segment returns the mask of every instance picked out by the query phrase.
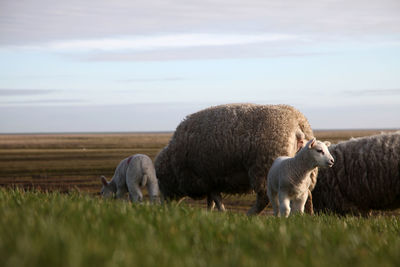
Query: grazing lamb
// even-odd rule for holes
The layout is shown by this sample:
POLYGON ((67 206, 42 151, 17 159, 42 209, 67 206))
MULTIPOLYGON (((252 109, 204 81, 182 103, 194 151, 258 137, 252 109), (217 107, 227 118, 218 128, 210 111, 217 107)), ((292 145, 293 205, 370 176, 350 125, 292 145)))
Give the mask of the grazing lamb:
POLYGON ((130 200, 134 202, 142 202, 143 196, 140 188, 146 186, 147 186, 148 191, 151 202, 159 202, 159 190, 155 170, 152 161, 148 156, 140 154, 136 154, 121 161, 116 169, 113 178, 109 183, 104 176, 100 177, 103 185, 101 192, 102 196, 106 198, 112 197, 113 195, 117 198, 123 198, 128 191, 130 200))
POLYGON ((229 104, 209 108, 190 115, 179 125, 169 143, 156 157, 155 164, 161 192, 165 199, 178 199, 187 196, 197 199, 208 197, 209 206, 212 206, 212 200, 221 207, 220 193, 236 194, 234 193, 247 193, 253 189, 257 194, 256 204, 249 210, 248 214, 259 214, 268 203, 266 182, 268 171, 274 159, 282 155, 293 156, 305 140, 313 139, 313 133, 307 120, 302 113, 290 106, 284 105, 229 104))
POLYGON ((332 146, 328 149, 335 159, 335 166, 330 169, 320 170, 318 177, 318 182, 313 193, 313 203, 316 211, 323 212, 332 212, 343 215, 347 214, 360 215, 364 216, 369 215, 372 210, 390 210, 400 208, 400 132, 351 139, 332 146))
POLYGON ((268 174, 267 191, 268 197, 272 204, 275 216, 281 215, 282 216, 288 217, 291 211, 303 213, 305 204, 308 197, 309 188, 312 181, 311 180, 310 175, 316 167, 332 167, 334 163, 334 160, 328 150, 329 142, 316 141, 314 137, 294 157, 281 156, 276 159, 270 169, 268 174))

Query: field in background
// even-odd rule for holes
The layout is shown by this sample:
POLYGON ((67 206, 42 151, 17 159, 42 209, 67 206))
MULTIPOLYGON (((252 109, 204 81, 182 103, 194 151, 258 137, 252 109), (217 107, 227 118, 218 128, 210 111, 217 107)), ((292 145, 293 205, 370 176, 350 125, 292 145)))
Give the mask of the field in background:
MULTIPOLYGON (((34 188, 43 190, 64 192, 75 191, 94 193, 99 192, 100 188, 99 176, 104 175, 110 179, 119 161, 133 154, 140 153, 149 155, 153 160, 162 147, 168 143, 172 133, 125 133, 121 134, 64 134, 0 135, 0 187, 21 187, 27 189, 34 188)), ((323 130, 325 131, 314 131, 317 138, 323 140, 328 140, 334 143, 354 137, 370 135, 380 133, 382 130, 323 130)), ((242 211, 247 210, 253 202, 255 196, 251 194, 240 196, 225 196, 224 202, 227 208, 242 211)), ((187 200, 190 205, 205 206, 205 201, 197 201, 187 200)))

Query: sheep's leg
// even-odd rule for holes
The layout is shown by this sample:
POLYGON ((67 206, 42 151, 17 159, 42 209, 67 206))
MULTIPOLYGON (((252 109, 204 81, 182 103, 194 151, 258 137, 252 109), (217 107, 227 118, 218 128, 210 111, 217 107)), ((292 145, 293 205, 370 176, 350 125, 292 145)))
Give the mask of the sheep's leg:
POLYGON ((256 167, 251 167, 248 174, 249 176, 250 184, 253 189, 257 194, 257 197, 256 202, 247 213, 247 215, 254 215, 258 214, 263 211, 263 209, 267 206, 269 202, 267 194, 266 178, 266 174, 263 173, 264 169, 261 171, 259 169, 258 172, 256 167))
POLYGON ((289 215, 291 210, 290 205, 290 199, 288 195, 284 192, 279 192, 279 202, 280 212, 280 216, 283 217, 283 216, 287 218, 289 215))
POLYGON ((207 197, 207 208, 210 212, 211 211, 214 209, 215 205, 215 203, 211 194, 210 193, 207 197))
POLYGON ((222 197, 220 193, 211 193, 207 195, 207 209, 211 211, 212 210, 213 210, 215 206, 216 206, 219 211, 225 211, 225 208, 222 202, 222 197))
POLYGON ((265 190, 261 190, 263 191, 257 192, 257 195, 256 202, 247 213, 247 215, 254 215, 258 214, 263 211, 264 208, 268 205, 269 201, 265 190))
POLYGON ((216 204, 218 210, 220 211, 224 211, 226 210, 222 202, 222 195, 219 193, 213 193, 212 195, 214 203, 216 204))

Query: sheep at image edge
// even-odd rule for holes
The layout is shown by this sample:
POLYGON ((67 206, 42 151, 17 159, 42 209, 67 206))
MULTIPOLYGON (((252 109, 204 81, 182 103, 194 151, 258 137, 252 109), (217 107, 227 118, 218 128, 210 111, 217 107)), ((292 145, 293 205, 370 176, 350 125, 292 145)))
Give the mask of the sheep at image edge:
MULTIPOLYGON (((293 107, 286 105, 227 104, 209 108, 187 116, 178 126, 168 145, 159 153, 155 160, 155 166, 161 192, 165 200, 178 199, 187 196, 196 199, 208 198, 209 207, 213 200, 221 208, 220 193, 235 194, 249 193, 252 189, 257 195, 257 200, 253 207, 249 210, 248 214, 259 214, 268 203, 266 183, 268 171, 277 156, 294 156, 297 151, 305 142, 313 138, 313 132, 305 116, 293 107)), ((312 173, 312 182, 310 189, 315 186, 317 171, 312 173)))
POLYGON ((372 210, 391 210, 400 208, 400 132, 395 132, 367 137, 355 138, 329 147, 330 152, 335 159, 335 165, 329 169, 320 169, 318 176, 318 182, 313 192, 313 202, 315 211, 324 212, 331 212, 339 214, 369 215, 372 210))

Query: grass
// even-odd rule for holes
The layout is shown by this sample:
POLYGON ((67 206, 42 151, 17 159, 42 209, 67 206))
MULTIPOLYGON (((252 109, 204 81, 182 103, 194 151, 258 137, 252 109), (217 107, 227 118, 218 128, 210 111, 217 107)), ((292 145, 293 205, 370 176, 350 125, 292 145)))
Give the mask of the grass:
POLYGON ((30 192, 16 190, 0 189, 0 252, 1 266, 161 266, 336 266, 400 266, 400 217, 379 216, 370 218, 324 216, 294 216, 288 219, 282 219, 269 216, 248 217, 242 214, 210 212, 184 205, 180 206, 173 204, 164 206, 136 205, 121 201, 106 201, 84 194, 73 193, 69 194, 30 192))

